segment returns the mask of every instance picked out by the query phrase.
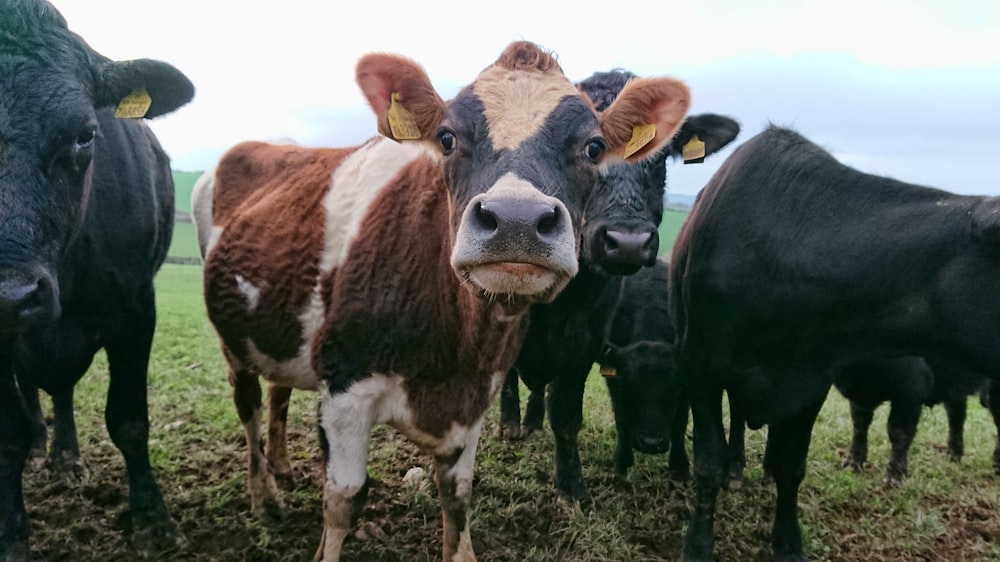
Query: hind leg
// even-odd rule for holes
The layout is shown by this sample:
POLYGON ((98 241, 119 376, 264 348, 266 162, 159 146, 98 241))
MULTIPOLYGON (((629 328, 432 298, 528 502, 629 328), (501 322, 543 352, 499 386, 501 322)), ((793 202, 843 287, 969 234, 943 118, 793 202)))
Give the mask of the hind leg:
POLYGON ((287 433, 287 420, 292 388, 268 383, 268 398, 269 402, 268 413, 268 436, 265 447, 268 464, 272 473, 277 481, 290 484, 292 479, 292 469, 288 454, 287 433))
POLYGON ((261 429, 263 412, 262 403, 262 391, 258 375, 243 367, 230 353, 226 352, 226 357, 229 364, 229 378, 233 388, 233 398, 239 418, 244 427, 248 458, 248 484, 252 511, 255 515, 273 519, 283 518, 284 508, 264 450, 264 442, 261 429))

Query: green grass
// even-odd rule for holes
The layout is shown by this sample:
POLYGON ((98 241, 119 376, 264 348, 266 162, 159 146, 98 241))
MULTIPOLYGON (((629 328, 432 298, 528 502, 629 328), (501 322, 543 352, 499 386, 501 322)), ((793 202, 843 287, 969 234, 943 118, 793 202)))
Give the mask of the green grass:
POLYGON ((190 213, 191 209, 191 193, 195 182, 202 172, 198 171, 181 171, 173 170, 173 176, 175 187, 175 206, 178 211, 190 213))

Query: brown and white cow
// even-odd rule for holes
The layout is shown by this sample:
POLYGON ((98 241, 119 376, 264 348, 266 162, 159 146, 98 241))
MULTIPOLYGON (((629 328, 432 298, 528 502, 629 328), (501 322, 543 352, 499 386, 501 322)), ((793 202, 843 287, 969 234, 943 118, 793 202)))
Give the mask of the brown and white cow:
POLYGON ((205 262, 205 299, 228 363, 238 412, 247 434, 252 504, 257 513, 280 509, 280 500, 260 444, 261 391, 258 375, 285 394, 292 388, 320 390, 320 424, 326 451, 323 534, 316 559, 339 560, 343 540, 365 500, 367 451, 373 424, 390 423, 433 456, 444 519, 443 560, 475 560, 468 528, 475 451, 486 411, 521 346, 530 304, 552 300, 576 272, 581 213, 602 165, 614 159, 640 160, 655 155, 683 123, 690 100, 687 86, 671 78, 641 78, 629 84, 614 105, 599 115, 590 101, 577 90, 551 54, 531 42, 514 42, 450 102, 441 101, 421 67, 407 58, 385 54, 365 55, 357 65, 357 81, 378 118, 379 136, 353 148, 308 148, 251 142, 233 147, 200 183, 193 200, 205 262))

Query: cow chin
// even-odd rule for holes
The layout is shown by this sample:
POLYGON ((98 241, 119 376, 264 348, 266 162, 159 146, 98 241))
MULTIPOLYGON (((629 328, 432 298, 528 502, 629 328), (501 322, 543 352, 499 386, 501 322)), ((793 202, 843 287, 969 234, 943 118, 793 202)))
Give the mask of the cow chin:
POLYGON ((495 262, 472 266, 466 270, 465 278, 486 297, 509 308, 518 308, 537 302, 544 302, 552 299, 568 282, 570 276, 564 272, 534 264, 517 262, 495 262))

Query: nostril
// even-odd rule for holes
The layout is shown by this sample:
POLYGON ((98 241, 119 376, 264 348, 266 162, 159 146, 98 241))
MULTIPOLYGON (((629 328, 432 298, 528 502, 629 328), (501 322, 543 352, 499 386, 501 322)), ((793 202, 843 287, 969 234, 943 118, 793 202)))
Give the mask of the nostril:
POLYGON ((543 211, 537 223, 537 231, 540 235, 547 236, 557 233, 559 230, 560 224, 559 215, 556 209, 553 207, 543 211))
POLYGON ((609 231, 603 226, 601 229, 600 235, 604 241, 607 250, 610 251, 618 249, 619 245, 617 238, 613 233, 609 231))
POLYGON ((476 222, 483 230, 490 231, 496 231, 498 227, 498 222, 495 212, 488 207, 489 203, 485 204, 479 202, 475 203, 474 216, 476 222))

